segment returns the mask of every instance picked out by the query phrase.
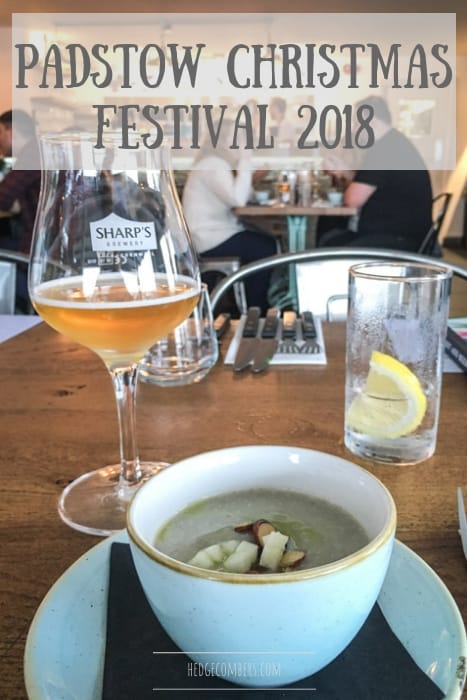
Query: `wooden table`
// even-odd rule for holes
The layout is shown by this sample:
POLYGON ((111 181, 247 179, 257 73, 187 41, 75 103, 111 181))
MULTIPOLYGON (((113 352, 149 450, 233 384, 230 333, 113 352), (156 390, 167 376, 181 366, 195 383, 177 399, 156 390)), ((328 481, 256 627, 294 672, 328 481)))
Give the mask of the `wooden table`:
MULTIPOLYGON (((354 215, 359 211, 355 208, 344 206, 334 206, 322 202, 307 206, 285 205, 278 204, 265 206, 257 205, 250 205, 234 208, 233 212, 239 217, 284 217, 287 221, 287 248, 289 252, 296 252, 306 250, 307 246, 306 241, 307 226, 309 218, 316 218, 320 216, 349 217, 354 215)), ((282 309, 291 307, 298 311, 297 283, 296 282, 295 265, 290 265, 288 273, 288 288, 285 294, 281 288, 276 291, 273 287, 269 292, 269 296, 274 305, 282 309)))
POLYGON ((329 216, 344 217, 349 217, 357 214, 357 209, 345 206, 333 206, 325 203, 306 206, 284 205, 278 204, 265 206, 257 205, 249 205, 242 207, 237 207, 232 210, 239 217, 287 217, 288 244, 288 250, 291 252, 306 250, 306 236, 307 220, 311 217, 329 216))
MULTIPOLYGON (((324 324, 328 366, 271 368, 263 375, 235 374, 220 362, 200 385, 162 389, 142 384, 139 390, 138 428, 141 458, 173 461, 207 450, 243 444, 286 444, 322 450, 359 462, 378 477, 390 488, 398 508, 398 538, 419 554, 441 576, 467 619, 467 564, 461 551, 456 510, 456 486, 467 481, 466 464, 467 437, 465 427, 467 403, 467 377, 457 374, 445 376, 436 456, 419 465, 399 467, 366 463, 350 456, 343 446, 344 365, 342 324, 324 324)), ((0 641, 0 697, 9 700, 24 700, 23 651, 29 625, 42 598, 60 575, 99 539, 81 534, 61 523, 55 506, 63 485, 85 471, 118 460, 116 413, 110 379, 97 356, 53 332, 44 323, 0 345, 1 388, 0 420, 2 439, 0 457, 2 480, 1 518, 0 641)), ((221 349, 224 353, 229 345, 224 341, 221 349)))

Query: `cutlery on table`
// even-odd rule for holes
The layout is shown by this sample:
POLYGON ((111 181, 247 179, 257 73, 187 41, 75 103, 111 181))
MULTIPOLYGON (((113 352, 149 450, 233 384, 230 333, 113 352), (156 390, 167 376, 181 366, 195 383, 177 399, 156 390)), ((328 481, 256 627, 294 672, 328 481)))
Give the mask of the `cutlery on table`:
POLYGON ((277 337, 280 315, 280 310, 277 308, 270 308, 267 312, 260 336, 257 340, 255 348, 252 369, 253 372, 258 373, 265 370, 277 349, 279 344, 277 337))
POLYGON ((305 343, 301 348, 299 352, 306 354, 317 354, 321 352, 321 345, 316 341, 317 334, 312 311, 305 311, 301 314, 302 332, 305 343))
POLYGON ((457 487, 457 501, 458 505, 459 525, 460 525, 459 532, 461 538, 464 555, 467 560, 467 521, 466 510, 463 495, 463 491, 462 487, 457 487))
POLYGON ((253 359, 257 341, 257 334, 261 312, 260 307, 249 307, 242 331, 242 335, 238 349, 235 358, 233 366, 234 371, 241 371, 250 365, 253 359))
POLYGON ((279 347, 279 352, 284 354, 295 353, 299 353, 300 349, 296 342, 297 332, 297 317, 295 311, 284 311, 282 319, 282 328, 281 339, 279 347))

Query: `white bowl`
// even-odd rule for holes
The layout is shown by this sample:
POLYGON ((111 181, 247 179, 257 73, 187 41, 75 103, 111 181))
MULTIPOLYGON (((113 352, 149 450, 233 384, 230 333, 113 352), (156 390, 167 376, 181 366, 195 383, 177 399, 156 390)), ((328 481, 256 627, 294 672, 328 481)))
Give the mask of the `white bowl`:
POLYGON ((328 200, 332 206, 341 206, 343 202, 343 193, 338 191, 329 191, 327 195, 328 200))
POLYGON ((261 190, 259 191, 255 191, 255 198, 257 203, 260 204, 265 204, 268 202, 269 198, 269 192, 265 190, 261 190))
POLYGON ((282 686, 315 673, 337 657, 359 631, 375 602, 383 582, 391 555, 396 525, 396 510, 392 497, 380 481, 359 466, 335 456, 301 448, 277 446, 249 446, 224 449, 195 456, 176 463, 151 479, 139 489, 128 510, 128 530, 136 571, 153 611, 173 641, 196 662, 205 665, 210 671, 235 683, 248 686, 282 686), (265 487, 297 491, 325 499, 344 508, 362 524, 370 539, 369 544, 351 555, 332 563, 310 569, 267 574, 234 574, 197 568, 176 560, 157 550, 154 545, 156 533, 171 517, 191 503, 215 495, 232 491, 265 487))

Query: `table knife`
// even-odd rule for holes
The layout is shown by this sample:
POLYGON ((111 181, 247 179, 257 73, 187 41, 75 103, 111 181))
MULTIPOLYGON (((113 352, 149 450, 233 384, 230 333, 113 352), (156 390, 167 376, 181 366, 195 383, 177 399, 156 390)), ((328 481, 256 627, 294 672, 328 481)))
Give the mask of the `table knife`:
POLYGON ((276 336, 278 328, 280 316, 280 310, 277 308, 270 308, 267 312, 261 334, 256 343, 252 368, 253 372, 258 373, 266 369, 275 352, 277 351, 279 342, 276 336))
POLYGON ((233 366, 234 371, 241 371, 250 365, 253 360, 255 350, 257 341, 257 334, 261 312, 260 307, 249 307, 242 331, 242 336, 235 358, 233 366))
POLYGON ((303 338, 309 339, 316 338, 317 334, 315 325, 313 315, 311 311, 304 311, 301 315, 302 320, 303 338))

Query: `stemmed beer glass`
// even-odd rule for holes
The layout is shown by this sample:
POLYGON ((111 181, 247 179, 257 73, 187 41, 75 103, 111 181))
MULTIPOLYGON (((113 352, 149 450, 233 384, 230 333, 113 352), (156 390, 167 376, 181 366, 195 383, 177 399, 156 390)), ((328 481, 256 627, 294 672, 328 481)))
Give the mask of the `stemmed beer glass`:
POLYGON ((141 483, 166 465, 139 462, 135 437, 135 400, 137 365, 150 347, 188 317, 197 301, 201 289, 197 261, 184 220, 170 169, 168 150, 164 146, 154 150, 140 148, 123 151, 110 135, 104 148, 96 149, 90 134, 53 134, 41 136, 42 188, 34 232, 29 277, 30 296, 35 309, 48 324, 61 333, 89 348, 100 356, 110 373, 115 391, 119 423, 121 463, 92 471, 76 479, 63 491, 59 503, 59 514, 70 527, 92 534, 106 535, 125 526, 126 509, 131 496, 141 483))

